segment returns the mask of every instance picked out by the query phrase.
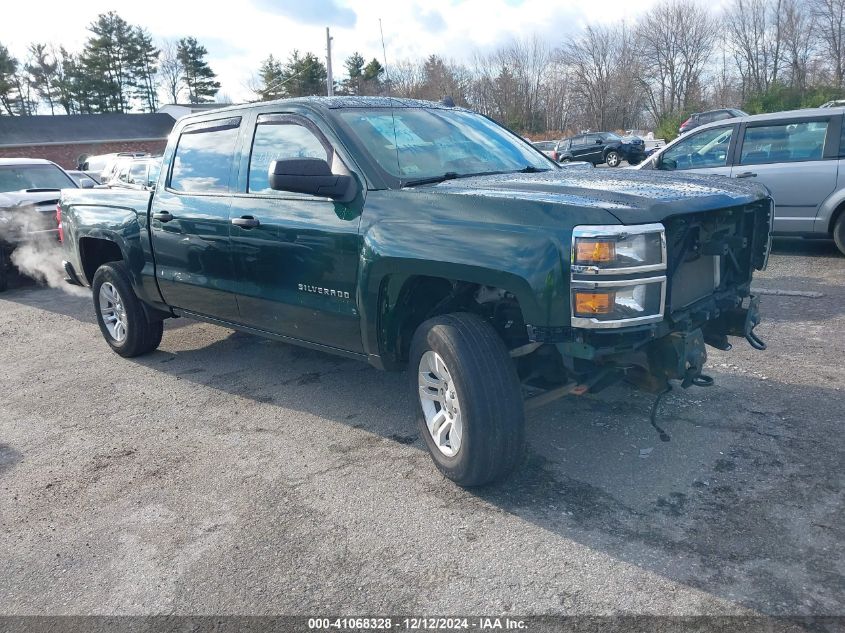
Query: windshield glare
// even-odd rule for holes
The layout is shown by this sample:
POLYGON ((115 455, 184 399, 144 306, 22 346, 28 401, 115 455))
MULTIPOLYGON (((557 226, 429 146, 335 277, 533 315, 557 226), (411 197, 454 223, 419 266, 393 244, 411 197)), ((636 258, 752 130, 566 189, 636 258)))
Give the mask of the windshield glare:
POLYGON ((58 168, 53 165, 45 164, 39 165, 28 165, 0 166, 0 192, 11 192, 32 189, 58 189, 76 187, 75 183, 58 168))
POLYGON ((437 177, 449 173, 461 176, 492 172, 510 172, 531 168, 547 171, 555 166, 528 144, 490 120, 471 112, 455 110, 415 108, 397 108, 393 109, 353 109, 341 112, 340 116, 383 170, 390 175, 405 181, 437 177))

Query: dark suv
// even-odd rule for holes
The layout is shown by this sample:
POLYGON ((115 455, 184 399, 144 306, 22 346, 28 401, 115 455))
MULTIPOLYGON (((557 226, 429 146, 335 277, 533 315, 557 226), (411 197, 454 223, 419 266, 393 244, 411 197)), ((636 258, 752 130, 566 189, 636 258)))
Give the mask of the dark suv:
POLYGON ((596 165, 604 163, 611 167, 618 167, 624 159, 634 166, 645 159, 645 148, 643 140, 637 137, 623 137, 611 132, 592 132, 578 135, 560 141, 557 148, 558 160, 562 162, 577 161, 587 161, 596 165))
POLYGON ((714 110, 691 114, 689 118, 682 123, 679 129, 679 134, 682 134, 702 125, 725 119, 748 116, 745 112, 735 108, 726 108, 722 109, 714 110))

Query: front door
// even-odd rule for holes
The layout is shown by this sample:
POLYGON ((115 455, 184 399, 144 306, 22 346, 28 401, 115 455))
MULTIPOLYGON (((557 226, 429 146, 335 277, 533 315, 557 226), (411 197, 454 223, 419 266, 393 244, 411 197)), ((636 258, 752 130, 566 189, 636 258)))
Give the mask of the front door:
POLYGON ((362 352, 360 322, 356 300, 356 282, 360 247, 358 229, 362 202, 360 198, 346 205, 327 198, 272 190, 268 182, 268 169, 272 161, 295 158, 321 158, 333 165, 339 158, 326 138, 312 121, 301 116, 285 114, 261 114, 257 118, 246 177, 241 178, 241 191, 233 197, 230 211, 233 264, 239 281, 238 300, 241 323, 262 330, 353 352, 362 352))
POLYGON ((830 118, 820 120, 767 122, 750 125, 745 129, 739 159, 733 169, 733 176, 759 182, 768 187, 775 202, 775 214, 774 231, 784 233, 809 233, 813 231, 815 220, 820 206, 835 189, 838 175, 838 159, 832 148, 825 153, 830 118))
POLYGON ((737 125, 709 128, 699 131, 693 131, 663 152, 659 158, 657 165, 657 169, 672 171, 692 171, 696 173, 707 173, 727 176, 731 176, 731 167, 729 159, 735 140, 737 125))
POLYGON ((165 302, 170 306, 229 321, 237 321, 238 312, 235 294, 236 277, 232 269, 229 234, 230 180, 236 176, 234 155, 239 132, 240 117, 187 125, 181 132, 168 177, 152 198, 151 231, 157 278, 165 302))

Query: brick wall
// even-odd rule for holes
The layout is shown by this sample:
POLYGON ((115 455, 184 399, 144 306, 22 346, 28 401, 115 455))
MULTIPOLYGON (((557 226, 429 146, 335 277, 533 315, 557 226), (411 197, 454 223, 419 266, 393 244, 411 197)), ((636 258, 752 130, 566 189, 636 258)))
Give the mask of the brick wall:
POLYGON ((84 154, 90 155, 105 154, 117 152, 147 152, 158 155, 164 151, 166 144, 166 140, 164 140, 156 141, 101 143, 39 146, 11 147, 0 148, 0 158, 37 158, 46 159, 54 162, 66 169, 76 169, 78 158, 84 154))

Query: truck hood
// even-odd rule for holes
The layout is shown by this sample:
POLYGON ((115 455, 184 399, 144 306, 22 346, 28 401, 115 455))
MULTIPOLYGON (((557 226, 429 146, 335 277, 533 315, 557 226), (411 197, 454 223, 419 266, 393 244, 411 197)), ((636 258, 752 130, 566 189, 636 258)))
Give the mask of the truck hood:
POLYGON ((633 224, 657 222, 671 216, 748 204, 767 197, 769 192, 761 185, 713 175, 677 175, 665 172, 618 170, 608 168, 591 170, 560 170, 531 174, 520 173, 462 178, 416 188, 444 194, 546 202, 575 209, 600 208, 612 214, 623 224, 633 224))

